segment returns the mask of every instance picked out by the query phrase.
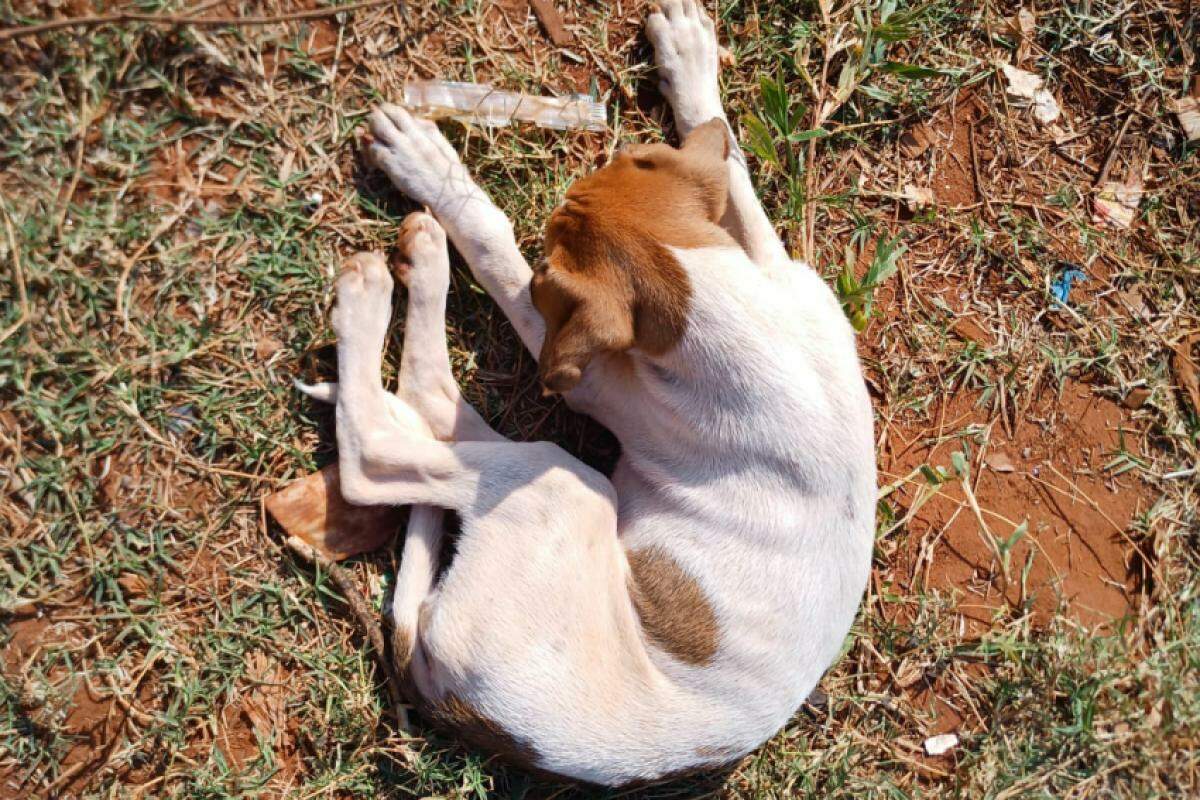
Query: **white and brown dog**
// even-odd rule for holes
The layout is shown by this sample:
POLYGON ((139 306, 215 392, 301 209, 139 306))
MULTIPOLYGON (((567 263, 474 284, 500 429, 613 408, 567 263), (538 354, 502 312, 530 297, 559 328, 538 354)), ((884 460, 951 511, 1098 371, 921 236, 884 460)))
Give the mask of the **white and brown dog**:
POLYGON ((381 386, 381 355, 390 317, 392 281, 381 255, 352 257, 337 280, 338 384, 308 389, 335 402, 342 493, 355 505, 416 505, 411 518, 393 605, 397 649, 426 710, 464 735, 541 770, 611 786, 729 763, 757 747, 785 724, 839 653, 865 589, 872 551, 875 490, 872 413, 849 326, 834 296, 810 267, 791 261, 756 199, 745 163, 731 141, 718 90, 718 50, 713 24, 692 0, 665 0, 646 22, 664 91, 684 144, 628 146, 602 169, 573 185, 548 222, 544 264, 532 271, 517 248, 509 221, 475 184, 436 126, 389 105, 373 113, 371 156, 402 191, 434 212, 410 216, 403 227, 409 297, 399 392, 392 396, 381 386), (515 443, 494 432, 461 397, 450 370, 443 329, 449 258, 442 226, 538 361, 542 383, 617 434, 624 452, 611 481, 550 443, 515 443), (457 510, 463 526, 454 561, 437 581, 442 512, 457 510))

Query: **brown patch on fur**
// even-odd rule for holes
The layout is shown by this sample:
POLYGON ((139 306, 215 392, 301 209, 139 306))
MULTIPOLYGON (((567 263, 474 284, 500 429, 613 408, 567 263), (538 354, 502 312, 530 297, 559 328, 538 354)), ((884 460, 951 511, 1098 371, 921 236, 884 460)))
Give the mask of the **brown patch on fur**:
POLYGON ((664 144, 630 146, 619 152, 610 164, 574 184, 547 224, 545 261, 535 270, 531 286, 532 299, 547 326, 540 362, 541 379, 546 388, 559 393, 575 388, 592 357, 603 352, 623 352, 635 347, 657 356, 672 348, 685 332, 692 290, 687 276, 667 247, 737 246, 735 241, 719 225, 727 200, 729 139, 725 123, 715 120, 695 129, 679 150, 664 144))
POLYGON ((398 627, 393 628, 391 640, 392 658, 394 667, 397 674, 403 676, 401 680, 407 680, 407 674, 411 661, 414 648, 413 632, 406 627, 398 627))
POLYGON ((450 729, 470 744, 485 750, 496 753, 513 764, 526 769, 536 769, 534 765, 538 757, 536 750, 527 742, 511 734, 496 722, 480 714, 477 710, 451 692, 439 701, 428 704, 427 711, 435 722, 450 729))
POLYGON ((708 665, 717 650, 720 635, 715 613, 697 582, 683 570, 671 556, 658 546, 629 551, 628 556, 631 571, 630 594, 646 635, 657 645, 685 663, 700 666, 708 665))

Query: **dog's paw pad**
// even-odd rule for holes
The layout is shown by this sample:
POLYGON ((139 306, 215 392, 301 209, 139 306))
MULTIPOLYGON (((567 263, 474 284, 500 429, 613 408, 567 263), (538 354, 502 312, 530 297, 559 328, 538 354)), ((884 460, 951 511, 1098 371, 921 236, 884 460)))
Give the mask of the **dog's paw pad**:
POLYGON ((654 49, 661 90, 677 115, 686 126, 690 127, 720 114, 718 76, 720 53, 712 20, 693 0, 665 0, 647 17, 646 30, 654 49))
POLYGON ((333 310, 332 323, 339 338, 356 336, 360 331, 374 331, 378 328, 386 329, 390 313, 393 282, 385 258, 379 253, 366 252, 357 254, 344 261, 335 283, 336 302, 333 310))
POLYGON ((363 252, 353 255, 343 263, 337 279, 336 287, 339 294, 361 290, 372 290, 386 287, 390 290, 390 280, 385 260, 381 254, 374 252, 363 252))
POLYGON ((445 233, 440 224, 429 214, 417 212, 408 216, 401 225, 398 256, 393 262, 393 273, 409 289, 410 295, 434 296, 447 292, 449 282, 449 260, 445 233))
POLYGON ((447 207, 460 203, 463 198, 474 197, 478 192, 457 154, 433 122, 413 117, 406 109, 391 105, 383 105, 372 112, 369 123, 369 134, 363 139, 368 158, 376 167, 385 172, 399 189, 422 205, 434 207, 440 203, 447 207))

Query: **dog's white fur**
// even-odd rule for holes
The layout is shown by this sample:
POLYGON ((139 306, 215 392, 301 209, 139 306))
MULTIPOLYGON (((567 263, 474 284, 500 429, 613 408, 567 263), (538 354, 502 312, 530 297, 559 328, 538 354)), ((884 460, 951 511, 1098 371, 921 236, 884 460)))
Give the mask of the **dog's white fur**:
MULTIPOLYGON (((791 262, 758 203, 740 154, 730 158, 730 198, 723 224, 743 247, 673 249, 693 288, 686 331, 678 346, 659 358, 633 351, 631 371, 596 358, 566 400, 615 432, 624 452, 611 481, 551 444, 510 442, 489 428, 459 394, 446 357, 443 320, 449 268, 443 229, 425 214, 406 221, 409 300, 399 399, 381 389, 380 362, 390 309, 391 280, 381 256, 359 255, 339 276, 333 322, 338 337, 339 387, 316 390, 336 402, 341 483, 346 499, 357 504, 423 504, 411 521, 393 606, 398 628, 416 633, 411 674, 421 695, 433 702, 452 695, 532 750, 535 767, 610 786, 731 760, 752 750, 783 726, 838 654, 864 591, 872 549, 875 485, 872 416, 850 329, 835 298, 811 268, 791 262), (628 550, 659 547, 698 585, 716 617, 720 646, 706 664, 686 663, 648 639, 630 597, 628 550), (461 514, 462 532, 452 567, 434 584, 442 507, 461 514)), ((475 184, 434 125, 387 106, 372 115, 373 159, 405 193, 429 207, 536 358, 545 328, 529 297, 531 271, 518 250, 508 221, 475 184)), ((717 86, 717 48, 712 22, 689 0, 669 0, 647 20, 664 90, 682 133, 722 113, 717 86)))

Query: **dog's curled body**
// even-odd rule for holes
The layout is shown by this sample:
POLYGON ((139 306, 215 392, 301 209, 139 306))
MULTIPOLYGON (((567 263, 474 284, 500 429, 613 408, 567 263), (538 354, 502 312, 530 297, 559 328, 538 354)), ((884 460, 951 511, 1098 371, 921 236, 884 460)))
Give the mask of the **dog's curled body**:
POLYGON ((373 158, 401 188, 433 209, 483 285, 497 299, 538 361, 543 383, 617 434, 623 453, 611 481, 548 443, 512 443, 490 429, 458 395, 439 339, 447 270, 444 233, 424 214, 406 226, 409 296, 400 401, 419 410, 428 431, 394 422, 379 384, 378 362, 388 318, 377 297, 389 282, 381 259, 358 259, 339 280, 334 322, 339 338, 338 439, 342 491, 354 503, 426 504, 458 511, 463 526, 453 563, 435 585, 436 525, 426 524, 406 541, 394 606, 398 644, 423 705, 436 719, 534 769, 616 786, 736 761, 783 727, 840 651, 866 584, 873 544, 875 485, 872 414, 850 328, 833 294, 811 268, 791 262, 763 216, 710 88, 690 94, 680 75, 689 48, 709 48, 691 60, 716 65, 712 25, 690 0, 670 0, 649 24, 685 143, 680 147, 634 145, 571 189, 548 223, 545 262, 532 272, 520 257, 509 229, 434 128, 395 108, 375 112, 373 158))
POLYGON ((599 474, 553 471, 530 480, 524 492, 563 500, 532 505, 545 513, 531 518, 519 494, 489 510, 488 534, 465 537, 455 563, 420 618, 415 675, 422 693, 434 702, 451 695, 521 744, 521 757, 533 767, 598 783, 619 784, 737 760, 784 725, 839 652, 865 586, 872 544, 875 482, 870 412, 848 326, 831 293, 811 270, 796 264, 783 278, 763 274, 735 247, 673 251, 694 286, 690 324, 677 348, 659 357, 605 355, 586 370, 581 402, 618 435, 624 452, 609 486, 599 474), (525 559, 494 556, 526 538, 520 531, 533 534, 525 559))

